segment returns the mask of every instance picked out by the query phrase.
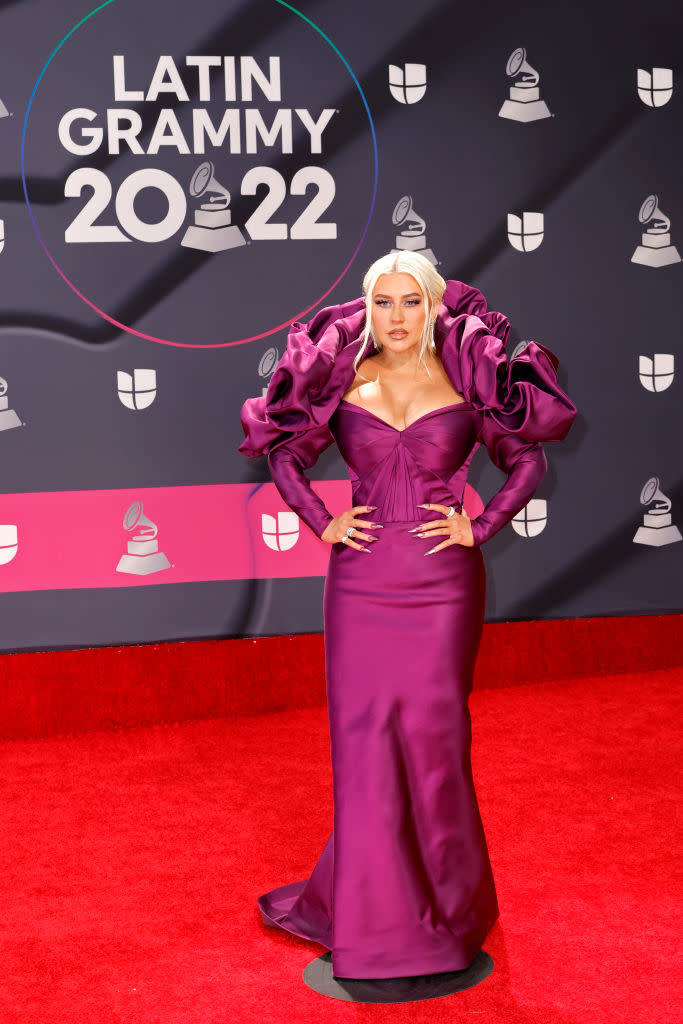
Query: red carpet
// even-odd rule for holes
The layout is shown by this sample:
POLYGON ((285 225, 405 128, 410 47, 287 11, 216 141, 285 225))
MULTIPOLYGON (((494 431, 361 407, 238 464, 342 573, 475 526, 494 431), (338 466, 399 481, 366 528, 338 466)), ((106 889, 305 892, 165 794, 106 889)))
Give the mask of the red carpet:
MULTIPOLYGON (((0 654, 0 741, 142 725, 318 706, 325 704, 324 645, 322 633, 243 639, 199 640, 89 649, 0 654)), ((659 614, 571 619, 485 623, 474 677, 474 690, 614 672, 635 672, 674 667, 682 663, 683 614, 659 614)))
POLYGON ((321 706, 272 714, 0 743, 2 789, 3 967, 0 1007, 1 1024, 201 1024, 357 1021, 570 1024, 619 1022, 668 1024, 677 1018, 675 922, 681 915, 680 876, 674 871, 681 840, 674 827, 675 786, 680 767, 678 691, 683 681, 681 668, 476 691, 472 697, 475 778, 501 904, 501 918, 484 946, 496 962, 493 974, 474 990, 428 1002, 390 1006, 343 1004, 315 994, 301 981, 302 970, 323 948, 262 926, 255 896, 275 885, 307 876, 332 826, 331 783, 326 712, 321 706))

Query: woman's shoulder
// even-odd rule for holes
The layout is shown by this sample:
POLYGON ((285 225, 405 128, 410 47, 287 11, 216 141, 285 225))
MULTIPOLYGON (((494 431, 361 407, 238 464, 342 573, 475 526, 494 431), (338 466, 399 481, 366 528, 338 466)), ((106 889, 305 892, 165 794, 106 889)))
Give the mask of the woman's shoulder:
POLYGON ((376 382, 378 378, 378 370, 376 365, 373 365, 374 357, 370 356, 362 359, 355 371, 355 375, 353 380, 344 393, 342 397, 346 399, 354 394, 364 384, 370 382, 376 382))

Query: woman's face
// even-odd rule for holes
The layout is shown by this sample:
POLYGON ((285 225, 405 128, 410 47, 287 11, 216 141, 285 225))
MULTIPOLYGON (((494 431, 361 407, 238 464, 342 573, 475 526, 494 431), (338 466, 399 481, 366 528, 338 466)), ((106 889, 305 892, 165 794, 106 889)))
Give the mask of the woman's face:
POLYGON ((377 280, 372 299, 372 324, 375 336, 379 344, 391 351, 398 353, 406 352, 419 344, 423 330, 426 312, 425 305, 417 280, 410 274, 404 273, 390 273, 381 275, 377 280))

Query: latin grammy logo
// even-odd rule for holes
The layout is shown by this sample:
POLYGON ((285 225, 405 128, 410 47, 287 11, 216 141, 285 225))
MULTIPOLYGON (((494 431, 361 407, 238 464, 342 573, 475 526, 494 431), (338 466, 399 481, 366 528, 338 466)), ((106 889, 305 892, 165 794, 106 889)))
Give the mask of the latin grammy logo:
POLYGON ((505 100, 499 112, 500 117, 526 123, 552 116, 545 102, 541 100, 538 86, 539 74, 527 62, 525 48, 521 47, 513 52, 507 61, 506 73, 511 79, 518 75, 523 75, 520 81, 510 87, 509 99, 505 100))
POLYGON ((418 252, 426 258, 436 266, 439 262, 431 249, 426 247, 426 237, 425 233, 426 223, 424 219, 414 211, 411 195, 404 195, 397 203, 392 214, 392 223, 397 227, 404 225, 403 229, 396 237, 396 247, 392 252, 403 251, 418 252))
POLYGON ((426 65, 417 63, 407 63, 402 67, 390 63, 388 71, 390 92, 393 98, 403 104, 414 104, 420 101, 426 93, 427 83, 426 65))
POLYGON ((8 524, 0 524, 0 565, 5 565, 12 561, 16 555, 18 550, 18 531, 16 525, 8 524))
POLYGON ((662 392, 670 386, 674 379, 674 355, 669 353, 655 353, 652 359, 645 355, 639 355, 639 377, 641 385, 650 392, 662 392))
POLYGON ((145 575, 157 572, 170 567, 169 561, 164 553, 159 551, 157 538, 158 527, 143 514, 143 505, 139 501, 134 503, 128 508, 123 521, 123 527, 126 532, 134 531, 127 545, 127 552, 121 556, 116 571, 138 575, 145 575))
MULTIPOLYGON (((280 359, 279 352, 275 346, 271 346, 266 351, 261 358, 258 368, 258 375, 263 380, 269 381, 280 359)), ((265 397, 268 389, 268 382, 262 386, 262 396, 265 397)))
POLYGON ((635 250, 631 258, 631 262, 652 267, 660 267, 680 262, 681 258, 676 247, 672 245, 669 230, 671 221, 659 208, 657 194, 651 194, 642 203, 638 216, 639 222, 644 225, 652 222, 650 227, 642 233, 641 242, 635 250))
POLYGON ((147 408, 154 402, 157 391, 156 371, 153 369, 135 368, 132 375, 125 371, 117 371, 117 393, 122 404, 127 408, 134 410, 139 410, 147 408))
POLYGON ((653 108, 665 105, 672 96, 673 88, 673 74, 672 69, 668 68, 653 67, 651 73, 641 68, 637 68, 637 93, 645 105, 653 108))
POLYGON ((544 214, 539 212, 524 211, 520 218, 517 214, 508 213, 507 220, 508 239, 513 248, 521 252, 529 252, 538 248, 543 241, 544 233, 544 214))
POLYGON ((11 116, 7 108, 0 97, 0 119, 5 118, 11 116))
POLYGON ((207 161, 200 165, 194 173, 188 189, 190 195, 196 200, 208 193, 208 197, 194 213, 194 224, 187 227, 181 245, 213 253, 229 250, 246 244, 246 239, 238 226, 231 223, 231 213, 229 209, 230 192, 215 179, 213 162, 207 161))
POLYGON ((274 551, 285 551, 293 548, 299 538, 299 522, 297 514, 290 510, 278 512, 277 518, 263 512, 261 517, 262 537, 267 547, 274 551))
POLYGON ((9 408, 9 401, 7 395, 8 386, 6 380, 0 376, 0 431, 6 430, 21 426, 21 422, 17 414, 14 410, 9 408))
POLYGON ((544 499, 532 498, 527 504, 511 521, 514 531, 520 536, 527 538, 535 537, 542 532, 546 525, 548 516, 547 511, 547 501, 544 499))
POLYGON ((642 505, 651 505, 650 509, 643 514, 643 525, 639 527, 633 538, 633 542, 656 547, 663 546, 683 540, 680 530, 672 524, 671 507, 671 500, 660 491, 658 478, 654 476, 647 481, 641 490, 640 501, 642 505))

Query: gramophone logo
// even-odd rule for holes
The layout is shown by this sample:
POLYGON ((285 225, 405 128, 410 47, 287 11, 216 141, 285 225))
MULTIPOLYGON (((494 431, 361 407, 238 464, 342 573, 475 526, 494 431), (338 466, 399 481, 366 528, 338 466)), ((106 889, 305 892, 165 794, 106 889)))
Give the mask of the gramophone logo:
POLYGON ((509 212, 507 216, 508 239, 513 248, 521 252, 529 252, 535 250, 541 245, 544 235, 544 214, 538 212, 524 211, 521 216, 509 212))
POLYGON ((21 422, 17 414, 14 410, 9 408, 9 401, 7 395, 8 386, 6 380, 0 376, 0 431, 6 430, 21 426, 21 422))
POLYGON ((527 538, 535 537, 544 530, 547 522, 547 503, 545 499, 532 498, 527 504, 511 521, 514 531, 520 536, 527 538))
POLYGON ((413 201, 411 195, 404 195, 395 206, 392 216, 392 221, 395 227, 402 227, 401 232, 396 235, 396 247, 391 251, 396 252, 405 251, 418 252, 426 258, 436 266, 439 262, 431 249, 427 247, 425 234, 426 222, 413 208, 413 201))
POLYGON ((0 97, 0 119, 5 118, 11 116, 7 108, 0 97))
POLYGON ((278 350, 275 346, 271 346, 266 351, 261 358, 258 368, 258 374, 260 379, 267 381, 262 387, 262 396, 265 397, 268 389, 268 383, 278 363, 280 358, 278 350))
POLYGON ((631 258, 632 262, 652 267, 660 267, 680 262, 681 258, 676 247, 671 244, 671 237, 669 232, 670 220, 659 208, 657 194, 651 194, 642 203, 638 216, 639 222, 643 225, 651 224, 642 234, 641 243, 635 250, 631 258))
POLYGON ((118 396, 122 404, 128 409, 139 410, 149 407, 155 401, 157 385, 155 369, 145 369, 135 368, 132 375, 125 371, 118 370, 116 375, 118 396))
POLYGON ((5 227, 4 220, 0 218, 0 254, 4 250, 5 244, 5 227))
POLYGON ((510 356, 510 361, 520 355, 528 345, 529 341, 525 339, 521 339, 515 346, 510 356))
POLYGON ((16 525, 0 524, 0 565, 5 565, 12 561, 16 555, 18 550, 18 533, 16 525))
POLYGON ((261 521, 263 539, 267 547, 274 551, 285 551, 293 548, 299 538, 299 518, 293 511, 279 511, 276 517, 262 512, 261 521))
POLYGON ((139 501, 134 503, 128 508, 123 521, 123 529, 132 535, 127 544, 127 552, 121 556, 116 571, 138 575, 146 575, 157 572, 170 567, 169 561, 165 554, 159 551, 157 538, 158 527, 143 514, 143 505, 139 501))
POLYGON ((521 47, 513 52, 509 58, 506 67, 506 74, 513 79, 517 76, 521 76, 517 82, 510 87, 509 99, 505 100, 499 112, 500 117, 526 123, 552 116, 545 102, 540 99, 540 92, 538 87, 539 75, 527 62, 525 48, 521 47))
POLYGON ((194 224, 188 226, 181 243, 184 246, 213 253, 223 252, 246 244, 246 239, 238 226, 232 224, 229 206, 231 197, 228 189, 218 182, 214 175, 214 164, 208 159, 200 165, 193 174, 188 190, 191 197, 196 200, 202 197, 204 201, 194 211, 194 224))
POLYGON ((407 63, 402 67, 391 63, 388 70, 390 92, 394 99, 403 104, 414 104, 420 101, 425 95, 427 86, 427 72, 425 64, 415 63, 407 63))
POLYGON ((671 507, 671 500, 659 489, 659 479, 655 476, 648 480, 641 490, 640 499, 641 504, 651 506, 643 516, 643 525, 638 528, 633 538, 633 542, 656 547, 663 546, 679 541, 683 539, 678 527, 672 524, 671 507))
POLYGON ((670 100, 673 90, 673 74, 672 69, 668 68, 653 67, 651 73, 638 67, 636 77, 638 94, 644 104, 652 108, 664 106, 670 100))
POLYGON ((650 392, 662 392, 670 386, 674 379, 674 355, 667 353, 655 353, 652 358, 641 354, 639 358, 639 377, 641 385, 650 392))

